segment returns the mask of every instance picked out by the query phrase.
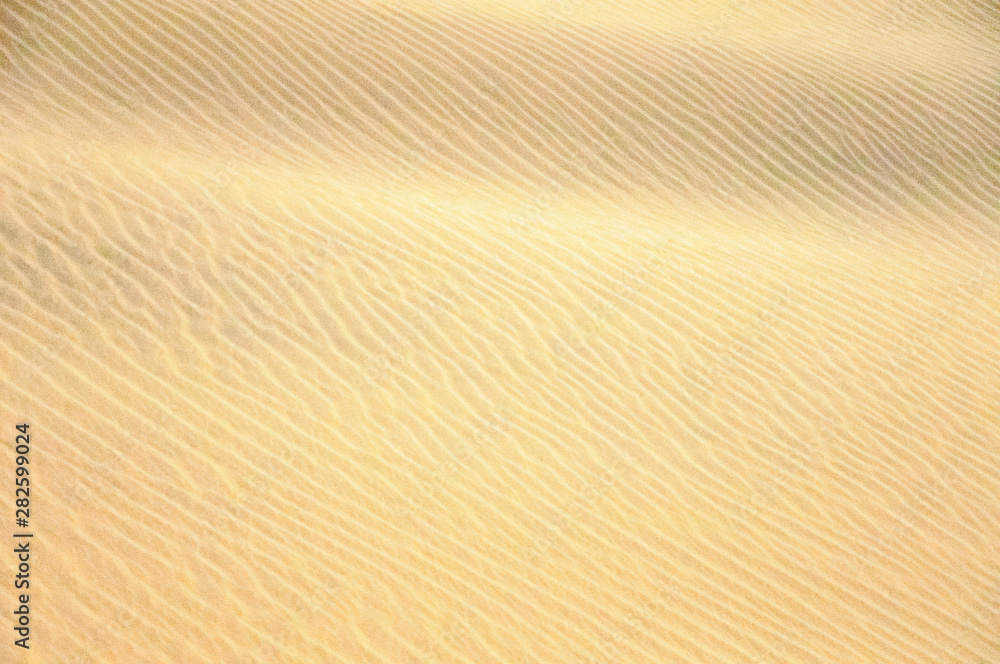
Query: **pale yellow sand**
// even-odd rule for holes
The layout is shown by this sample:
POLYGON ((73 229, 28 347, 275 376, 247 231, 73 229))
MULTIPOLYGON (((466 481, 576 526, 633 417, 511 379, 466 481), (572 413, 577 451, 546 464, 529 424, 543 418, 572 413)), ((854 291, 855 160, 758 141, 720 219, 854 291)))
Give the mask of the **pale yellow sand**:
MULTIPOLYGON (((128 663, 1000 662, 1000 14, 991 2, 545 2, 152 2, 3 3, 0 76, 0 479, 5 531, 13 531, 14 424, 32 424, 32 650, 18 649, 4 620, 0 662, 128 663)), ((11 618, 15 560, 0 554, 0 610, 11 618)))

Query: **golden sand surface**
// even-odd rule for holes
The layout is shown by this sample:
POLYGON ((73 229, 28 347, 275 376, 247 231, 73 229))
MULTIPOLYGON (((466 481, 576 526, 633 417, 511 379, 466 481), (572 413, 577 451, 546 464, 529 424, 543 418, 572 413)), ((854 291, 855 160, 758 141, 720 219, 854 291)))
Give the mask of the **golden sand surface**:
POLYGON ((814 663, 1000 663, 1000 9, 995 1, 821 0, 478 0, 223 0, 0 1, 0 466, 1 662, 77 664, 814 663), (15 646, 15 424, 31 424, 31 650, 15 646))

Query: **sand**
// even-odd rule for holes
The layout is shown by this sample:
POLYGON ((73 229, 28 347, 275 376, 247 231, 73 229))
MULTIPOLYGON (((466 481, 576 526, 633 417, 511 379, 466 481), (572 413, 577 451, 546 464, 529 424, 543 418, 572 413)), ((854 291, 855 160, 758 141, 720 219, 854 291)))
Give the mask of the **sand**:
MULTIPOLYGON (((2 663, 321 663, 1000 662, 1000 14, 991 2, 732 1, 341 2, 318 0, 124 3, 0 2, 0 428, 5 524, 14 533, 15 424, 31 425, 32 630, 29 651, 3 626, 2 663)), ((17 593, 4 581, 0 607, 10 622, 17 593)), ((3 553, 0 569, 11 580, 18 561, 3 553)))

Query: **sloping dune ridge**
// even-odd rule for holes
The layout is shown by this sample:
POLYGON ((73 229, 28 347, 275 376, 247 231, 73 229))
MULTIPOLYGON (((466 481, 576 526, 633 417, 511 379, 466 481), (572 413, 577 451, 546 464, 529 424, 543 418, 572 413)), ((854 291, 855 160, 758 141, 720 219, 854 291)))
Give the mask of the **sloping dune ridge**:
MULTIPOLYGON (((32 540, 31 650, 13 646, 15 554, 1 554, 2 663, 620 663, 705 662, 1000 663, 1000 6, 989 0, 709 0, 345 1, 336 0, 0 1, 0 382, 4 487, 15 478, 14 425, 31 424, 32 540)), ((13 528, 13 487, 2 489, 5 524, 13 528)))

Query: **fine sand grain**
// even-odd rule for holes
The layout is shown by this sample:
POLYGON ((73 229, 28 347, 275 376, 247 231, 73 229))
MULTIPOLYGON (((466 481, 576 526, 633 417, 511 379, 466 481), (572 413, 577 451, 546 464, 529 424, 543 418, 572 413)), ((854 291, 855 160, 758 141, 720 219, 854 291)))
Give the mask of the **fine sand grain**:
POLYGON ((1000 13, 995 2, 960 0, 507 1, 167 0, 0 1, 0 510, 13 533, 14 424, 32 425, 32 649, 13 647, 15 555, 0 554, 0 662, 57 664, 652 663, 679 662, 1000 663, 1000 13))

